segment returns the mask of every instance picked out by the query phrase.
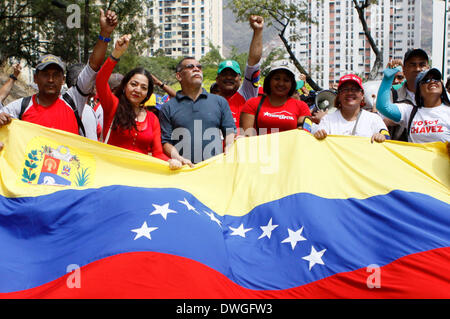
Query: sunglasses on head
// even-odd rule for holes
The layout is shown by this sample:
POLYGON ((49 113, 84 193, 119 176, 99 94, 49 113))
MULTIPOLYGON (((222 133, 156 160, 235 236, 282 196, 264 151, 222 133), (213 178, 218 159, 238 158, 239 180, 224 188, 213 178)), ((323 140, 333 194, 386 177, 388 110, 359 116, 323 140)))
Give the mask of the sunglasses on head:
POLYGON ((200 64, 195 65, 193 64, 188 64, 184 66, 181 69, 181 70, 188 69, 190 70, 195 68, 195 67, 199 69, 200 70, 202 70, 202 65, 200 64))

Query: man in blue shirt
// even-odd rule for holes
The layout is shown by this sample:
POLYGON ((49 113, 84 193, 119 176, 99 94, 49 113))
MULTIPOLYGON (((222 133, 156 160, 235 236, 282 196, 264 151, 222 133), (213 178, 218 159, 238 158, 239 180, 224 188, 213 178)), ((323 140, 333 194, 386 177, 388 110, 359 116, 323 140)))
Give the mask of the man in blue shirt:
POLYGON ((166 155, 192 167, 194 163, 200 162, 221 153, 232 145, 236 132, 236 127, 227 101, 221 96, 208 93, 202 86, 203 79, 202 66, 194 57, 188 57, 181 60, 176 67, 176 77, 181 85, 181 90, 177 92, 176 96, 161 107, 159 116, 163 148, 166 155), (226 141, 223 144, 222 138, 226 141))

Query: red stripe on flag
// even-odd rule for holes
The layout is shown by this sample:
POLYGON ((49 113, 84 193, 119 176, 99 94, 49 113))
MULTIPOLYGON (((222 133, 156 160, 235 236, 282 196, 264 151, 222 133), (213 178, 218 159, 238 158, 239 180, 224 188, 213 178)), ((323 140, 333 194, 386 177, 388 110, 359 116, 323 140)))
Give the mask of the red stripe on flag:
POLYGON ((299 287, 283 290, 259 291, 243 288, 230 280, 222 274, 198 262, 186 258, 161 253, 147 252, 124 253, 99 260, 80 268, 80 288, 68 288, 67 282, 76 283, 74 273, 68 274, 54 281, 32 289, 11 293, 0 293, 0 298, 45 298, 124 299, 210 299, 299 298, 312 298, 316 299, 343 298, 368 299, 376 298, 429 299, 450 298, 450 247, 432 250, 403 257, 379 269, 380 288, 368 288, 367 281, 373 273, 364 268, 352 272, 342 273, 299 287))

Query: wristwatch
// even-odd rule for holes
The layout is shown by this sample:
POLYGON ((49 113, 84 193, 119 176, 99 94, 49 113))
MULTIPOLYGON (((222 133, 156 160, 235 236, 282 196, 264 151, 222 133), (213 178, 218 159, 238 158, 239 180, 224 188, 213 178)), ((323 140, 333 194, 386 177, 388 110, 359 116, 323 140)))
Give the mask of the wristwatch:
POLYGON ((17 81, 17 77, 13 74, 10 74, 9 77, 14 80, 17 81))
POLYGON ((161 82, 160 86, 159 84, 160 88, 163 88, 165 84, 164 82, 161 82))

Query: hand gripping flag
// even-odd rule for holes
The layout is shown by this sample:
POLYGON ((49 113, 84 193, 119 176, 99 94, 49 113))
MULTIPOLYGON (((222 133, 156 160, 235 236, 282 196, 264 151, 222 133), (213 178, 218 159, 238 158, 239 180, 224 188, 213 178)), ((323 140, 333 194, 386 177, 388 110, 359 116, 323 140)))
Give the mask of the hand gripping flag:
POLYGON ((369 138, 333 136, 319 142, 307 132, 298 130, 237 140, 233 148, 225 155, 221 154, 191 168, 185 167, 178 171, 169 170, 167 163, 152 157, 89 140, 72 134, 16 120, 0 129, 0 140, 6 144, 0 155, 0 298, 233 298, 450 298, 450 168, 446 145, 442 143, 414 144, 392 141, 371 144, 369 138))

